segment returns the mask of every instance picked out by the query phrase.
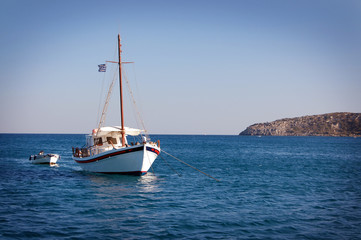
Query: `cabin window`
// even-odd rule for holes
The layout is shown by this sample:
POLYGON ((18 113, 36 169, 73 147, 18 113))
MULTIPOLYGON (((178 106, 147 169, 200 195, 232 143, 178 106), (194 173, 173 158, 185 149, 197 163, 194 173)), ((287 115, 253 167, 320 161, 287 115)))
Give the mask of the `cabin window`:
POLYGON ((94 138, 94 145, 102 146, 103 145, 102 138, 94 138))
POLYGON ((117 139, 116 138, 108 137, 107 136, 107 140, 108 144, 117 144, 117 139))

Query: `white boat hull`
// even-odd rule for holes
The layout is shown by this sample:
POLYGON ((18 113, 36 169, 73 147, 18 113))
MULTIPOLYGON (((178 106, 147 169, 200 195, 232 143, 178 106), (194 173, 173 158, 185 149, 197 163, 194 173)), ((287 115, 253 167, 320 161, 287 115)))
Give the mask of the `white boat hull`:
POLYGON ((119 149, 115 149, 111 150, 98 154, 88 157, 77 157, 73 156, 73 160, 77 162, 81 168, 85 171, 100 173, 119 174, 137 175, 141 175, 146 174, 149 169, 159 154, 161 149, 157 146, 153 145, 147 143, 147 144, 128 147, 119 149))
POLYGON ((45 155, 35 155, 30 157, 29 160, 34 164, 56 164, 59 158, 59 155, 57 154, 47 154, 45 155))

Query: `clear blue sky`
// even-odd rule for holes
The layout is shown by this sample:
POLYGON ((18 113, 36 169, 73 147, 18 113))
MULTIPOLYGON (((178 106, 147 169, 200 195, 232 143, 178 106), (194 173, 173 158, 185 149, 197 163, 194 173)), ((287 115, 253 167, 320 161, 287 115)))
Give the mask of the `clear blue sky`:
MULTIPOLYGON (((87 133, 97 126, 99 104, 103 75, 97 72, 97 65, 114 58, 117 34, 121 33, 125 61, 136 61, 130 70, 135 69, 136 91, 146 126, 150 133, 173 134, 237 134, 253 123, 271 121, 282 118, 336 112, 361 112, 361 2, 356 0, 322 1, 222 0, 126 1, 10 0, 1 0, 0 17, 1 30, 0 39, 0 133, 87 133)), ((109 114, 107 125, 119 125, 118 114, 109 114)), ((118 106, 113 104, 108 108, 112 112, 118 112, 118 106)), ((131 119, 125 124, 135 128, 131 119)), ((112 99, 117 100, 116 93, 112 99)))

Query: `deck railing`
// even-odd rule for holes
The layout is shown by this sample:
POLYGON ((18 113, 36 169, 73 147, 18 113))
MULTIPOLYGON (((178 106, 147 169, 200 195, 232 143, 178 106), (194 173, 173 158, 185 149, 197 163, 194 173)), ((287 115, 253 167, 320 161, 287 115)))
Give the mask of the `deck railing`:
MULTIPOLYGON (((110 150, 109 147, 98 148, 100 147, 96 145, 94 145, 89 147, 83 148, 76 148, 72 147, 72 152, 74 157, 81 158, 93 156, 101 153, 110 150)), ((134 143, 132 142, 130 145, 131 146, 140 145, 142 144, 138 142, 134 143)), ((117 149, 113 144, 110 147, 114 148, 112 149, 117 149)), ((126 143, 126 147, 130 146, 127 144, 126 143)))

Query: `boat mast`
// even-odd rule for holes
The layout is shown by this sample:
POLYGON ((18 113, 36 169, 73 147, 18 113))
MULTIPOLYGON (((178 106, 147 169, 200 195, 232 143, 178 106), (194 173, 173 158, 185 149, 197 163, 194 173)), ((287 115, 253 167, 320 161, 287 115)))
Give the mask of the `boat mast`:
POLYGON ((118 35, 118 55, 119 59, 118 63, 119 67, 119 76, 120 94, 120 104, 121 122, 121 128, 122 144, 123 148, 125 145, 125 134, 124 123, 123 106, 123 99, 122 82, 121 65, 121 45, 120 40, 121 42, 120 35, 119 33, 118 35))

